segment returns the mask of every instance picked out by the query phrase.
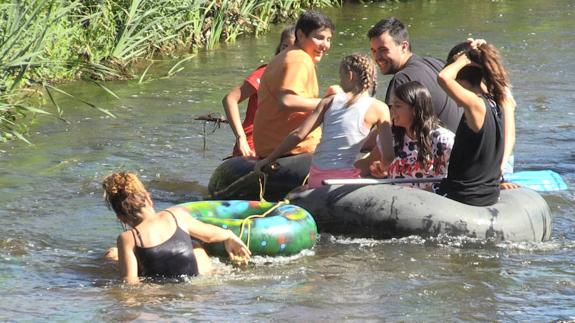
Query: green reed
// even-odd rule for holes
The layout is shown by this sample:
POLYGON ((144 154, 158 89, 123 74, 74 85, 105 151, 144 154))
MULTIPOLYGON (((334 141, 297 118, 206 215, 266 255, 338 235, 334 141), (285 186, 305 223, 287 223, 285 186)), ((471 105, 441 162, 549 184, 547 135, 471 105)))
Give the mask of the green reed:
MULTIPOLYGON (((51 103, 55 110, 54 116, 62 119, 62 110, 55 99, 56 94, 74 97, 52 83, 81 78, 90 81, 107 93, 116 96, 100 81, 133 78, 135 62, 145 60, 152 62, 155 56, 179 53, 183 50, 192 51, 202 47, 212 49, 222 42, 232 42, 242 35, 260 35, 274 23, 295 20, 302 10, 312 7, 341 6, 340 0, 284 0, 274 1, 252 0, 88 0, 4 0, 0 5, 0 96, 0 141, 5 141, 14 137, 26 140, 24 136, 35 114, 50 114, 44 101, 51 103)), ((169 77, 183 68, 181 60, 165 77, 169 77)), ((76 97, 80 102, 106 113, 110 113, 91 103, 76 97)), ((142 83, 151 63, 150 62, 140 78, 142 83)))
POLYGON ((22 5, 18 2, 0 4, 0 19, 3 23, 0 28, 0 141, 6 141, 15 137, 27 141, 24 135, 28 131, 27 115, 38 113, 48 113, 27 103, 27 97, 37 92, 31 89, 20 90, 30 83, 28 76, 32 68, 40 66, 44 60, 42 56, 42 45, 48 30, 47 26, 51 25, 63 17, 68 11, 64 8, 54 8, 53 4, 48 1, 35 1, 31 6, 22 5), (46 10, 49 14, 45 15, 46 10))

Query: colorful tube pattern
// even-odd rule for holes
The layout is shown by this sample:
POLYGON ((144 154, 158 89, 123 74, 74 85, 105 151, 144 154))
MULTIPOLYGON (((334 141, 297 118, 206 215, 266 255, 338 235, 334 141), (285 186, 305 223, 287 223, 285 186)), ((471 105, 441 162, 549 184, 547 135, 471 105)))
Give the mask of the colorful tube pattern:
MULTIPOLYGON (((215 225, 223 228, 232 230, 236 235, 240 235, 242 223, 245 223, 241 238, 248 246, 253 255, 261 255, 272 256, 281 255, 285 256, 298 253, 303 250, 312 248, 315 244, 318 235, 316 224, 312 216, 304 209, 296 205, 286 204, 279 205, 264 217, 255 217, 265 213, 277 205, 276 203, 255 201, 232 200, 228 201, 207 201, 191 202, 178 205, 188 210, 191 216, 203 222, 215 225)), ((227 255, 222 243, 206 245, 208 252, 218 255, 227 255)))

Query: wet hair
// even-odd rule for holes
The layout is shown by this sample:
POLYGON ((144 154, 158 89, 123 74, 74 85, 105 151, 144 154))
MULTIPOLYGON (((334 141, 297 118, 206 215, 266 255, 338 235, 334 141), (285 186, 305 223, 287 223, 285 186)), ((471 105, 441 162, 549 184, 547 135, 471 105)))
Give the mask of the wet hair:
POLYGON ((391 18, 381 20, 374 25, 367 33, 368 39, 376 38, 387 32, 397 45, 401 44, 403 41, 407 41, 409 44, 408 49, 411 52, 411 43, 409 43, 409 33, 405 25, 401 21, 394 17, 389 17, 391 18))
POLYGON ((352 91, 355 95, 346 103, 346 107, 350 105, 355 101, 356 97, 362 93, 371 89, 371 96, 375 96, 376 82, 376 72, 374 64, 371 58, 363 54, 357 53, 346 56, 343 58, 340 64, 340 71, 353 73, 355 82, 352 91))
MULTIPOLYGON (((414 112, 414 117, 412 123, 412 129, 415 135, 415 139, 418 143, 418 153, 417 160, 423 168, 426 162, 433 160, 431 131, 440 126, 440 120, 434 115, 433 102, 429 90, 419 82, 415 81, 411 81, 398 86, 395 90, 394 94, 396 98, 411 106, 414 112)), ((396 147, 402 148, 404 143, 405 128, 393 126, 392 131, 396 143, 396 147)))
POLYGON ((104 190, 104 199, 109 208, 110 208, 115 212, 117 216, 125 216, 134 220, 137 220, 137 214, 145 205, 145 200, 148 193, 144 186, 134 173, 124 172, 120 172, 109 175, 102 181, 102 186, 104 190))
POLYGON ((297 21, 295 28, 296 34, 296 43, 297 41, 297 31, 300 30, 305 34, 303 35, 309 36, 311 32, 315 30, 322 29, 330 29, 333 33, 335 30, 335 26, 332 22, 327 16, 320 12, 315 10, 309 10, 302 13, 297 21))
POLYGON ((447 57, 447 64, 452 64, 460 53, 465 54, 473 62, 481 67, 471 66, 467 66, 461 69, 455 79, 468 81, 473 86, 479 86, 483 80, 487 87, 488 93, 494 99, 497 104, 502 105, 508 91, 507 90, 510 86, 508 75, 498 51, 492 44, 483 44, 476 49, 472 48, 470 42, 463 42, 452 48, 447 57))
POLYGON ((280 41, 276 48, 275 53, 275 55, 279 54, 281 50, 282 42, 283 44, 288 38, 293 37, 295 38, 295 26, 290 24, 291 25, 287 25, 283 30, 280 37, 280 41))

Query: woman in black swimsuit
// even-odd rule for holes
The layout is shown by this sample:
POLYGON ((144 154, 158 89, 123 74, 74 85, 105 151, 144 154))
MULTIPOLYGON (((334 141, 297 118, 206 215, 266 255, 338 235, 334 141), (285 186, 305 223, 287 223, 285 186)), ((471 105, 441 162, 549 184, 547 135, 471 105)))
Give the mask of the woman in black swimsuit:
POLYGON ((192 276, 209 271, 210 261, 202 247, 194 244, 190 236, 205 242, 224 242, 225 247, 232 261, 245 263, 249 260, 250 252, 244 243, 231 231, 201 222, 191 217, 186 210, 176 207, 155 213, 150 195, 135 174, 120 171, 105 178, 102 185, 105 191, 104 198, 110 208, 114 211, 121 222, 133 228, 120 234, 117 240, 118 256, 122 279, 128 283, 139 283, 139 277, 169 277, 192 276))

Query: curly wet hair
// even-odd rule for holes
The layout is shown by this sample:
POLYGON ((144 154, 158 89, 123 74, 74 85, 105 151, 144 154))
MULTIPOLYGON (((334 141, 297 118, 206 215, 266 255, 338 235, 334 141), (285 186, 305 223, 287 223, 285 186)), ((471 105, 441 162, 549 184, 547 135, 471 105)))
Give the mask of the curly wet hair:
POLYGON ((145 205, 145 200, 148 194, 148 193, 141 181, 138 178, 136 174, 128 172, 117 172, 105 177, 102 183, 102 186, 104 190, 104 199, 110 209, 111 209, 119 216, 125 216, 129 218, 135 219, 137 214, 145 205))

